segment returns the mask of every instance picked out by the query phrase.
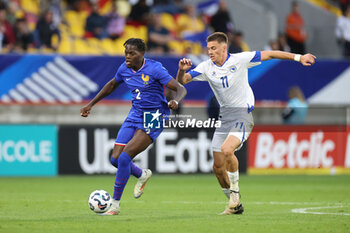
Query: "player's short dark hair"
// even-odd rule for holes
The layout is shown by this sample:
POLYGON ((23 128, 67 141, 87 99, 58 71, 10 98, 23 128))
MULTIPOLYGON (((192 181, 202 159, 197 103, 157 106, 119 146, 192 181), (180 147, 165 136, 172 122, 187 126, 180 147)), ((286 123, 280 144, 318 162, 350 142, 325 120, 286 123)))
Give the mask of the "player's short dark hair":
POLYGON ((131 45, 136 47, 139 52, 145 52, 146 50, 146 45, 144 41, 145 40, 143 40, 139 38, 131 38, 127 40, 126 40, 123 45, 125 48, 127 44, 128 45, 131 45))
POLYGON ((212 34, 207 37, 207 42, 216 41, 219 43, 226 43, 227 45, 228 41, 228 38, 226 34, 222 32, 216 32, 212 34))

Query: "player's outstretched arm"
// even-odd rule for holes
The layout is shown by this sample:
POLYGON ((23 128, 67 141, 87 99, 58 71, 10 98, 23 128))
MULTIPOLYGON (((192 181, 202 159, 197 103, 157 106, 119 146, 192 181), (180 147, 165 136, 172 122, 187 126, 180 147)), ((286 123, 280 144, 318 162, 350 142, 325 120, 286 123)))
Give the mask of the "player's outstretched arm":
POLYGON ((282 51, 276 51, 278 50, 274 51, 261 51, 261 61, 264 61, 272 59, 273 59, 294 60, 301 63, 302 65, 306 66, 310 66, 314 64, 315 62, 316 56, 313 55, 309 53, 303 55, 286 52, 282 51))
POLYGON ((82 107, 80 112, 82 117, 87 117, 90 113, 91 110, 94 105, 105 97, 112 93, 119 85, 119 84, 114 78, 108 82, 100 91, 88 104, 83 107, 82 107))
POLYGON ((186 95, 187 93, 187 91, 182 84, 181 84, 174 79, 172 79, 168 82, 167 87, 170 89, 176 92, 174 99, 169 101, 168 104, 169 108, 173 110, 179 109, 178 108, 178 103, 181 102, 186 95))
POLYGON ((176 80, 180 83, 184 85, 192 81, 192 78, 190 74, 186 73, 185 72, 192 67, 192 63, 190 59, 184 58, 179 61, 179 68, 177 73, 176 80))

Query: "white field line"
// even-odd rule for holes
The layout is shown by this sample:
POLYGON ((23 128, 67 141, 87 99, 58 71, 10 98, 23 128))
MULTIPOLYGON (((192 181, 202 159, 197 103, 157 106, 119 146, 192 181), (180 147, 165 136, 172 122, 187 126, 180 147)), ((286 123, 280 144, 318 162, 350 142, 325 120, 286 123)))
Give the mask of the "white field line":
MULTIPOLYGON (((243 202, 247 204, 264 205, 316 205, 337 205, 335 206, 330 206, 314 207, 300 208, 292 209, 291 212, 296 213, 306 214, 333 215, 339 215, 350 216, 350 213, 334 213, 322 212, 308 211, 311 210, 327 209, 334 208, 341 208, 345 206, 346 205, 350 205, 350 203, 329 203, 323 202, 325 203, 319 202, 283 202, 272 201, 268 202, 243 202)), ((207 204, 205 205, 212 204, 227 204, 227 202, 206 202, 186 201, 163 201, 160 203, 167 204, 177 204, 175 203, 182 204, 207 204)))
MULTIPOLYGON (((275 201, 265 202, 248 202, 244 201, 243 203, 245 204, 266 205, 329 205, 326 207, 320 207, 323 208, 337 208, 340 206, 345 206, 349 205, 350 207, 350 203, 329 202, 279 202, 275 201), (328 206, 330 205, 337 205, 335 206, 328 206)), ((157 203, 166 204, 193 204, 197 205, 198 204, 206 204, 204 205, 210 204, 215 205, 220 204, 226 204, 229 202, 227 201, 207 201, 209 202, 201 201, 161 201, 157 203)), ((55 200, 55 202, 76 202, 76 200, 70 200, 64 199, 66 200, 55 200)), ((122 202, 128 202, 132 203, 133 202, 140 203, 147 203, 144 201, 138 200, 132 201, 126 200, 122 202)), ((312 208, 321 208, 319 207, 309 207, 312 208)))
MULTIPOLYGON (((336 205, 334 206, 326 206, 316 207, 296 208, 291 210, 292 213, 305 214, 328 215, 337 215, 350 216, 350 213, 330 213, 326 212, 314 211, 312 210, 331 209, 341 208, 345 206, 350 206, 350 203, 342 203, 320 202, 283 202, 271 201, 269 202, 244 202, 245 204, 266 205, 336 205)), ((220 204, 221 205, 227 204, 227 201, 211 201, 207 202, 201 201, 162 201, 158 203, 165 204, 175 204, 198 205, 206 205, 211 204, 216 205, 220 204)), ((77 202, 74 200, 55 200, 55 202, 77 202)), ((147 203, 144 201, 122 201, 127 203, 131 202, 142 203, 147 203)))
MULTIPOLYGON (((350 203, 326 202, 280 202, 276 201, 264 202, 248 202, 244 201, 244 203, 248 204, 263 205, 350 205, 350 203)), ((227 201, 219 201, 215 202, 211 201, 207 202, 201 201, 161 201, 161 203, 166 204, 227 204, 227 201)))
POLYGON ((314 210, 329 209, 338 208, 342 208, 343 206, 341 205, 339 206, 331 206, 317 207, 313 207, 301 208, 293 209, 290 211, 294 213, 307 214, 325 215, 341 215, 350 216, 350 213, 336 213, 322 212, 312 211, 314 210))

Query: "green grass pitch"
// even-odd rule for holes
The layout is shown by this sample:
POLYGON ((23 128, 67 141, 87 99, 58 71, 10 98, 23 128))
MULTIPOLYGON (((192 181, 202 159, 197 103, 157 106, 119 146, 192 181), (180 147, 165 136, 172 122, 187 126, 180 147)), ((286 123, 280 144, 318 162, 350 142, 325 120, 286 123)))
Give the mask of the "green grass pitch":
POLYGON ((0 233, 29 232, 43 232, 47 233, 66 232, 108 232, 123 233, 140 232, 145 233, 202 232, 235 232, 239 233, 248 232, 276 232, 280 233, 293 232, 341 232, 350 232, 350 176, 240 176, 240 187, 245 210, 244 215, 218 216, 220 212, 224 210, 227 201, 216 180, 214 174, 207 175, 154 175, 147 185, 143 196, 135 201, 133 197, 133 189, 136 179, 132 177, 126 187, 121 204, 121 214, 117 216, 98 216, 88 208, 87 199, 90 193, 96 189, 104 189, 113 194, 114 176, 61 176, 53 178, 0 178, 0 233))

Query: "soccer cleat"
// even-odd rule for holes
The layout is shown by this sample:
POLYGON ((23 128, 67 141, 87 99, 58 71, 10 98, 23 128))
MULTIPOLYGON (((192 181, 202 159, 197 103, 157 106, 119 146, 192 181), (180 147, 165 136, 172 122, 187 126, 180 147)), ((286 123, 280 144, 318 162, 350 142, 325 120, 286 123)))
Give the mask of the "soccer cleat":
POLYGON ((98 215, 102 216, 117 215, 120 213, 120 210, 115 211, 117 210, 109 210, 106 212, 102 213, 98 213, 98 215))
POLYGON ((227 215, 238 214, 242 214, 244 212, 244 208, 242 204, 240 203, 239 205, 234 208, 230 208, 228 207, 221 213, 219 214, 222 215, 227 215))
POLYGON ((114 215, 118 215, 120 212, 120 205, 119 201, 115 200, 112 200, 112 204, 108 210, 109 211, 107 211, 103 213, 99 213, 97 214, 103 216, 114 215))
POLYGON ((228 208, 233 209, 241 204, 240 199, 240 195, 239 191, 235 191, 231 190, 230 197, 229 201, 228 208))
POLYGON ((223 212, 219 215, 225 215, 238 214, 242 214, 244 210, 244 208, 240 201, 240 195, 239 191, 235 191, 231 190, 231 192, 228 206, 227 207, 224 212, 223 212))
POLYGON ((143 168, 142 173, 141 177, 138 180, 135 186, 134 191, 134 197, 137 198, 138 198, 143 194, 146 183, 150 178, 152 175, 152 171, 149 169, 144 169, 143 168))

